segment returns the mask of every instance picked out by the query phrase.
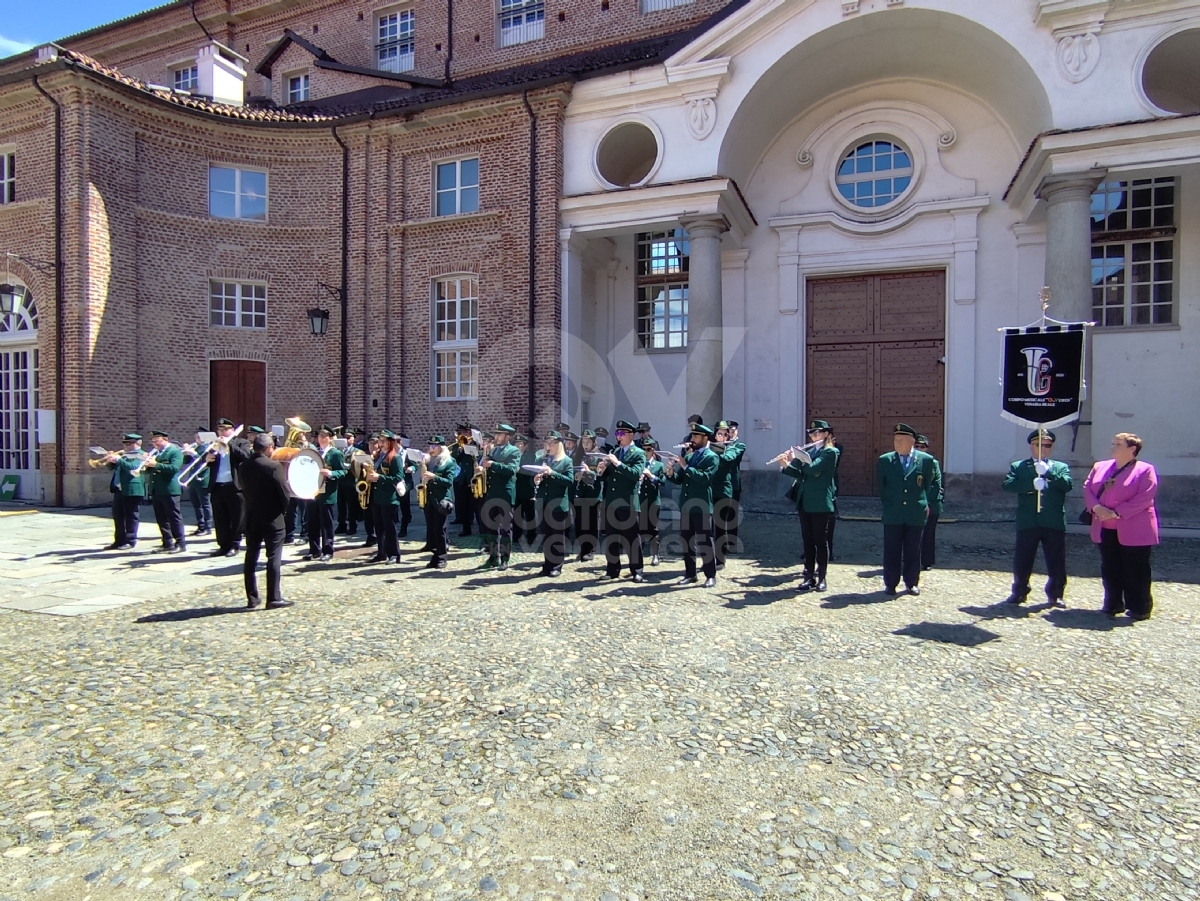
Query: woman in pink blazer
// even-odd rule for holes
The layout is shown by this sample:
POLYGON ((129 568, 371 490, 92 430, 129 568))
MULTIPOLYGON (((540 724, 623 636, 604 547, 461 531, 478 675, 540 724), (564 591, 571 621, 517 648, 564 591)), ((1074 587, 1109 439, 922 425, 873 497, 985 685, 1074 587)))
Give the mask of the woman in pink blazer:
POLYGON ((1126 611, 1135 622, 1150 618, 1153 604, 1151 592, 1151 549, 1160 539, 1154 502, 1158 484, 1156 471, 1151 464, 1137 461, 1143 443, 1139 437, 1130 433, 1118 433, 1111 444, 1113 459, 1096 462, 1084 484, 1085 508, 1092 513, 1091 539, 1100 546, 1102 580, 1104 588, 1104 612, 1111 617, 1126 611))

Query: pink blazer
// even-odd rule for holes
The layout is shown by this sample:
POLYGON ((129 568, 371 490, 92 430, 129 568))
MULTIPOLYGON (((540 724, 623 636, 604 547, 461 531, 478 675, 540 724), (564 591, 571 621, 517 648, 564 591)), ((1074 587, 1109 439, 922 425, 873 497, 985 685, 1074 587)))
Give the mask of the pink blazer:
POLYGON ((1121 469, 1114 459, 1096 462, 1084 484, 1084 500, 1086 509, 1090 510, 1098 503, 1117 512, 1120 518, 1102 522, 1094 518, 1091 528, 1091 540, 1100 543, 1102 529, 1115 529, 1120 543, 1125 546, 1145 546, 1159 544, 1159 528, 1154 503, 1158 485, 1156 471, 1151 464, 1138 461, 1124 471, 1110 488, 1103 490, 1104 482, 1121 469))

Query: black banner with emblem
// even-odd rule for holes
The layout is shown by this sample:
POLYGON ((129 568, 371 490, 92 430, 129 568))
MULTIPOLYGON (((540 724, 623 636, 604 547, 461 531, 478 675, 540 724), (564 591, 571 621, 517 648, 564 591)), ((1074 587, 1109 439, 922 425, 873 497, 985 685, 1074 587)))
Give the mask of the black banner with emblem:
POLYGON ((1029 428, 1051 428, 1063 425, 1078 419, 1084 392, 1084 365, 1085 333, 1083 324, 1004 329, 1004 345, 1002 369, 1002 417, 1029 428))

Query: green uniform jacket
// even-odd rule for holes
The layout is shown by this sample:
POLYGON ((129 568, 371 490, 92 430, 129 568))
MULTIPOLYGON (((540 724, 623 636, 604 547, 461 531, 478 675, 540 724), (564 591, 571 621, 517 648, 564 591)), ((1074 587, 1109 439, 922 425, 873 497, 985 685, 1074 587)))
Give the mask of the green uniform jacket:
MULTIPOLYGON (((639 490, 642 473, 646 465, 645 453, 638 447, 631 445, 624 450, 624 457, 619 465, 608 464, 603 475, 603 498, 606 507, 620 506, 629 507, 635 512, 640 511, 640 501, 639 490)), ((620 457, 622 451, 618 448, 612 452, 620 457)))
POLYGON ((544 456, 542 463, 551 467, 552 473, 544 474, 536 488, 536 497, 539 508, 543 511, 551 510, 566 514, 570 507, 570 489, 574 482, 574 464, 568 455, 557 461, 544 456))
POLYGON ((675 468, 667 478, 671 481, 682 486, 679 501, 680 511, 688 509, 689 505, 703 509, 711 515, 713 508, 713 485, 720 467, 720 461, 717 455, 706 447, 700 451, 687 454, 688 465, 685 469, 675 468))
POLYGON ((839 459, 839 451, 832 446, 819 450, 813 458, 811 464, 805 464, 798 460, 793 460, 783 472, 796 479, 796 506, 798 511, 808 513, 833 513, 836 496, 835 477, 839 459))
POLYGON ((152 468, 148 467, 144 472, 149 474, 152 497, 180 496, 182 492, 178 479, 178 474, 183 466, 183 456, 181 448, 173 444, 167 446, 155 459, 156 466, 152 468))
POLYGON ((494 446, 487 456, 492 462, 487 471, 487 489, 483 500, 506 500, 510 505, 516 503, 516 477, 520 469, 521 451, 514 445, 494 446))
POLYGON ((1037 492, 1032 483, 1037 476, 1034 459, 1013 462, 1002 485, 1003 490, 1018 494, 1018 502, 1016 526, 1018 530, 1036 528, 1047 528, 1066 531, 1065 498, 1074 486, 1067 463, 1048 460, 1049 468, 1045 476, 1047 486, 1042 493, 1041 512, 1037 513, 1037 492))
POLYGON ((664 464, 658 459, 647 463, 645 468, 649 469, 649 473, 641 483, 640 493, 642 508, 647 509, 660 505, 662 483, 666 480, 664 464))
POLYGON ((399 506, 399 498, 396 491, 397 485, 404 479, 404 453, 401 449, 397 451, 389 463, 385 455, 381 454, 376 457, 374 463, 374 469, 379 475, 379 479, 372 484, 370 504, 377 507, 399 506))
POLYGON ((740 496, 741 488, 740 467, 742 459, 746 451, 746 444, 738 440, 727 444, 727 453, 734 452, 735 454, 732 467, 732 486, 733 496, 740 496))
POLYGON ((434 478, 425 483, 426 487, 426 507, 444 501, 450 493, 455 480, 455 461, 452 456, 446 457, 443 462, 437 462, 442 458, 436 458, 427 463, 427 472, 434 473, 434 478))
POLYGON ((122 456, 116 464, 106 464, 110 470, 116 469, 117 475, 119 494, 128 497, 145 497, 147 485, 145 478, 145 472, 141 475, 133 476, 131 472, 141 464, 141 458, 129 456, 122 456))
MULTIPOLYGON (((328 505, 336 505, 338 500, 338 489, 341 481, 347 474, 345 459, 341 451, 331 445, 325 454, 323 468, 331 470, 331 475, 325 479, 322 492, 315 500, 328 505)), ((313 448, 320 454, 320 447, 313 448)), ((377 488, 379 483, 375 483, 377 488)))
POLYGON ((734 474, 736 470, 738 456, 736 447, 727 446, 725 450, 717 454, 719 463, 718 471, 713 483, 713 493, 714 501, 724 498, 732 498, 734 487, 734 474))
POLYGON ((458 474, 453 478, 453 483, 460 486, 469 486, 474 474, 476 458, 468 453, 462 448, 454 446, 451 452, 451 457, 457 464, 459 469, 458 474))
POLYGON ((934 464, 938 488, 936 494, 930 494, 929 498, 931 513, 939 515, 943 512, 944 506, 944 502, 945 488, 943 476, 939 461, 934 457, 934 464))
MULTIPOLYGON (((516 482, 516 500, 518 504, 534 498, 536 491, 532 475, 523 471, 518 471, 516 482)), ((520 462, 521 466, 539 464, 544 451, 529 448, 521 457, 520 462)))
MULTIPOLYGON (((210 487, 211 472, 209 466, 205 465, 200 468, 199 474, 193 478, 188 487, 192 485, 196 485, 201 489, 206 489, 210 487)), ((185 468, 195 460, 196 454, 185 455, 185 468)))
POLYGON ((926 523, 930 497, 936 497, 940 490, 940 475, 933 457, 923 452, 913 450, 913 462, 906 476, 898 455, 895 451, 882 455, 878 460, 876 473, 878 489, 882 504, 882 520, 884 525, 899 525, 922 526, 926 523))

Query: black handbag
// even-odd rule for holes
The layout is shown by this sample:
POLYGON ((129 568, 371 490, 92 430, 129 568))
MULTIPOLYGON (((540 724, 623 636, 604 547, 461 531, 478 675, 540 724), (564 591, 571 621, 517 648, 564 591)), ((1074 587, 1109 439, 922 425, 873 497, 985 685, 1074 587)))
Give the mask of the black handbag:
POLYGON ((799 481, 794 479, 792 483, 785 493, 785 499, 794 504, 798 501, 799 495, 799 481))
MULTIPOLYGON (((1115 480, 1120 474, 1131 465, 1131 463, 1123 466, 1114 473, 1101 484, 1100 490, 1097 494, 1097 502, 1105 491, 1115 480)), ((1083 509, 1079 516, 1079 522, 1090 527, 1092 525, 1094 518, 1091 510, 1083 509)))

